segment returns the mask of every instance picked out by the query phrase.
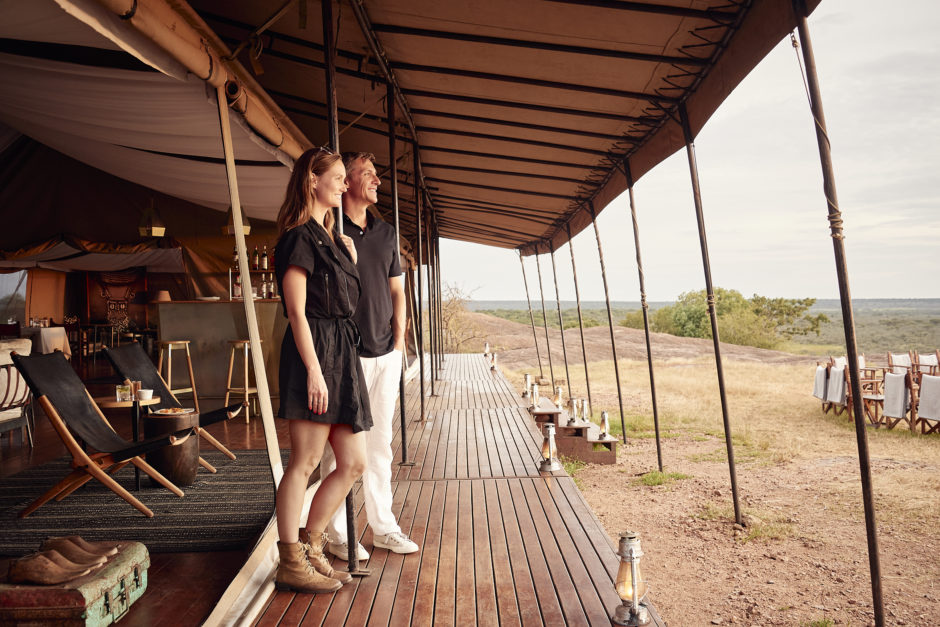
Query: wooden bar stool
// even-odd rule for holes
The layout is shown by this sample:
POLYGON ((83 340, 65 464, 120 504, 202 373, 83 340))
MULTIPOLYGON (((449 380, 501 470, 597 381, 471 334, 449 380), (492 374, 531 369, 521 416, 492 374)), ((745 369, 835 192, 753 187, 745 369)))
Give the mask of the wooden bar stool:
POLYGON ((166 373, 164 379, 171 392, 174 396, 183 393, 191 393, 195 410, 200 411, 194 376, 190 351, 189 346, 190 340, 170 340, 159 342, 160 351, 158 360, 157 369, 160 375, 164 376, 163 366, 164 360, 164 356, 166 356, 166 373), (190 387, 181 387, 177 388, 173 387, 172 372, 172 356, 174 350, 183 350, 185 355, 188 371, 190 387))
POLYGON ((250 412, 249 395, 254 394, 257 398, 257 386, 249 386, 249 361, 250 341, 246 339, 239 340, 230 340, 229 343, 231 345, 230 358, 228 369, 227 384, 224 406, 228 406, 231 393, 243 394, 246 407, 245 421, 248 423, 250 419, 250 412), (243 358, 243 379, 241 387, 233 386, 232 381, 235 359, 237 351, 241 351, 243 358))

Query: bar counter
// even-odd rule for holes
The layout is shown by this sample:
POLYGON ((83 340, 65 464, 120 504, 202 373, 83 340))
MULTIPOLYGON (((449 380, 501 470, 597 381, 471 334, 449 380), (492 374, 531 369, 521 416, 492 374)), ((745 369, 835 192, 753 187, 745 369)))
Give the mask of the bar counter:
MULTIPOLYGON (((195 379, 201 410, 205 412, 222 406, 226 389, 228 366, 231 349, 230 340, 249 339, 244 301, 221 299, 217 300, 171 301, 153 303, 156 309, 159 340, 189 340, 195 379)), ((278 366, 281 344, 287 325, 280 299, 254 299, 255 308, 262 345, 262 352, 268 384, 275 411, 278 405, 278 366)), ((176 387, 183 387, 187 377, 185 364, 178 351, 174 351, 173 376, 176 387)), ((242 358, 240 351, 236 356, 233 375, 234 385, 241 386, 242 358)), ((185 393, 183 399, 189 398, 185 393)))

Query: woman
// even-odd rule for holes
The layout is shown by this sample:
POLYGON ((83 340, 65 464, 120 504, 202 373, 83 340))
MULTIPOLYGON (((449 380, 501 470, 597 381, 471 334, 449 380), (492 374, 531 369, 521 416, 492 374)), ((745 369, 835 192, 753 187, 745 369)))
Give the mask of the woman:
POLYGON ((279 239, 275 251, 275 268, 289 325, 283 341, 280 362, 280 417, 290 420, 291 455, 276 495, 280 561, 275 581, 277 588, 306 592, 331 592, 352 579, 348 573, 333 571, 322 552, 322 531, 366 466, 364 431, 372 426, 367 392, 356 351, 358 333, 350 318, 358 302, 360 290, 353 241, 334 232, 332 208, 340 206, 346 175, 341 157, 322 148, 306 151, 296 162, 278 218, 279 239), (307 481, 320 460, 326 440, 330 442, 337 461, 336 469, 322 480, 312 502, 307 523, 313 534, 298 528, 307 481))

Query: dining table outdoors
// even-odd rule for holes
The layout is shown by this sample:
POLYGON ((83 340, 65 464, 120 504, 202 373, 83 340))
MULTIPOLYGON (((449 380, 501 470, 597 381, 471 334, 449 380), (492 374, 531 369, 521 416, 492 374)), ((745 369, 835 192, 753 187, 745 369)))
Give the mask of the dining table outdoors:
POLYGON ((46 354, 51 353, 58 349, 64 354, 67 359, 71 358, 72 354, 66 331, 64 327, 47 327, 23 326, 21 329, 21 337, 32 339, 33 345, 33 353, 39 353, 46 354))

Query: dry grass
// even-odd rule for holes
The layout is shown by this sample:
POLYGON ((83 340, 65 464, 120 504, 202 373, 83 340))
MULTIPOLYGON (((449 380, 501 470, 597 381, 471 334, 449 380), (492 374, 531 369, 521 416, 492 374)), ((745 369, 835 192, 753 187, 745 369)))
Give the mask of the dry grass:
MULTIPOLYGON (((724 361, 726 393, 736 461, 740 463, 778 464, 797 459, 825 460, 835 458, 858 458, 854 425, 847 417, 822 413, 819 402, 810 395, 813 370, 805 364, 769 364, 724 361)), ((866 429, 879 510, 902 512, 909 522, 940 524, 940 499, 935 498, 940 484, 936 466, 940 455, 940 437, 918 435, 896 427, 893 431, 866 429)), ((694 360, 655 362, 655 372, 661 434, 667 438, 714 439, 722 443, 712 451, 695 455, 690 461, 725 461, 724 432, 714 359, 702 358, 694 360)), ((623 397, 624 417, 628 438, 649 438, 654 434, 647 363, 640 361, 619 360, 623 397)), ((603 409, 610 412, 611 431, 620 434, 620 414, 612 361, 590 363, 590 374, 595 422, 603 409)), ((570 367, 573 395, 587 397, 582 365, 570 367)), ((521 387, 524 372, 538 372, 535 366, 503 371, 509 381, 521 387)), ((858 492, 858 483, 838 487, 847 493, 858 492)))

